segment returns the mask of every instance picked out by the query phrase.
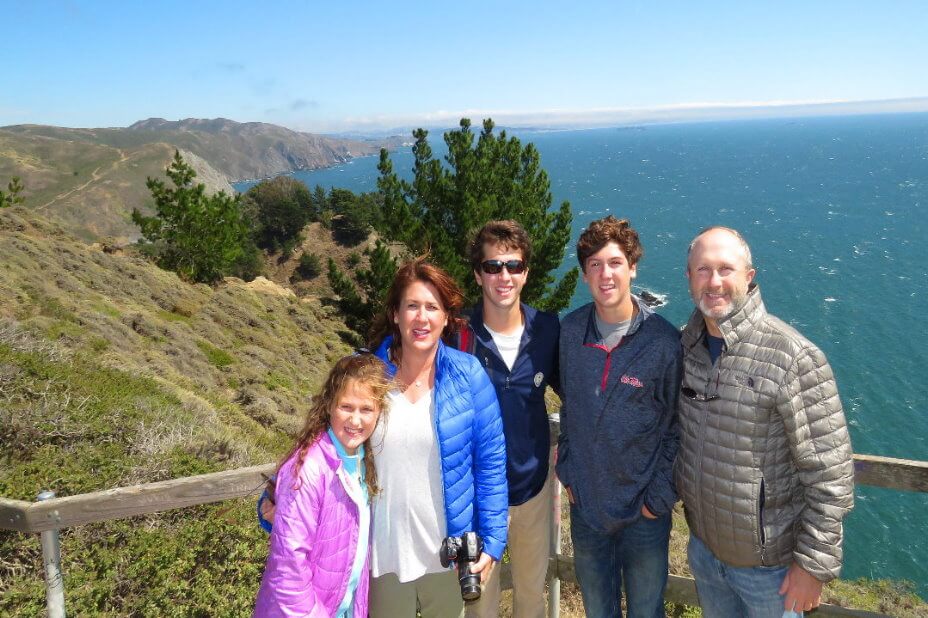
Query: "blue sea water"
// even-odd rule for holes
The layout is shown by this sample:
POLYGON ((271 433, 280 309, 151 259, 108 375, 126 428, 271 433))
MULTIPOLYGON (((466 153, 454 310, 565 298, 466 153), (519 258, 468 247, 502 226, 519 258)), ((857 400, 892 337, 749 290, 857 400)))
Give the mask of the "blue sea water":
MULTIPOLYGON (((661 313, 675 324, 684 324, 692 308, 683 274, 688 241, 703 227, 716 223, 740 229, 750 244, 767 308, 800 330, 826 352, 836 375, 849 424, 855 452, 928 461, 928 254, 925 217, 928 212, 928 114, 911 114, 705 123, 555 132, 514 132, 522 141, 535 143, 551 180, 555 204, 568 199, 574 212, 574 231, 564 268, 576 264, 573 245, 579 232, 592 220, 609 214, 629 218, 640 234, 646 251, 639 265, 637 284, 669 298, 661 313)), ((921 596, 928 598, 928 495, 858 486, 855 509, 846 521, 844 578, 883 577, 914 581, 921 596)), ((309 185, 336 186, 359 191, 376 190, 376 158, 370 157, 329 169, 294 174, 309 185)), ((408 149, 392 154, 395 169, 409 173, 413 159, 408 149)), ((572 300, 575 307, 590 300, 582 282, 572 300)), ((432 146, 440 155, 444 145, 437 134, 432 146)))

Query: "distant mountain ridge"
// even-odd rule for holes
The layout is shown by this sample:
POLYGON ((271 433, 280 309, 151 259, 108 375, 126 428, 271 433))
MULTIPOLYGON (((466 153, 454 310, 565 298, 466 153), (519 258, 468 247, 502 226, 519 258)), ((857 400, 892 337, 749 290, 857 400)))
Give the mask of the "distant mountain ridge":
POLYGON ((242 123, 223 118, 209 119, 190 118, 171 122, 161 118, 150 118, 137 122, 126 128, 75 129, 42 125, 17 125, 0 128, 0 130, 18 134, 88 142, 122 148, 154 143, 164 143, 195 153, 228 178, 229 182, 268 177, 299 170, 327 167, 361 156, 376 155, 381 147, 394 148, 402 142, 396 137, 373 141, 357 139, 340 139, 295 131, 276 125, 257 122, 242 123))
POLYGON ((120 240, 131 240, 139 234, 129 215, 134 207, 150 214, 153 205, 145 185, 146 177, 162 177, 175 148, 180 150, 197 172, 197 178, 212 192, 223 190, 232 193, 231 182, 270 177, 299 170, 324 168, 358 157, 378 154, 381 147, 394 148, 401 144, 400 137, 374 141, 341 139, 294 131, 280 126, 256 122, 242 123, 222 118, 169 121, 161 118, 148 118, 125 128, 70 128, 41 125, 19 125, 0 127, 0 185, 13 176, 21 176, 25 189, 26 205, 59 219, 67 229, 88 241, 110 236, 120 240))
POLYGON ((249 179, 269 177, 298 170, 316 169, 347 161, 355 157, 378 154, 381 147, 396 147, 398 139, 390 139, 374 142, 355 139, 340 139, 295 131, 280 126, 257 122, 241 123, 222 118, 212 119, 186 119, 178 121, 151 118, 132 124, 127 130, 173 140, 208 161, 218 170, 226 174, 232 182, 249 179))

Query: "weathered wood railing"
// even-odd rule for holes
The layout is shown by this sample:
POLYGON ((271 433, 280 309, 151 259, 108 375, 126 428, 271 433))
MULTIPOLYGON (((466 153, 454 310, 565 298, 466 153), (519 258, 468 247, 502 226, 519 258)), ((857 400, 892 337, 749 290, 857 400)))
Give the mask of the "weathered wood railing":
MULTIPOLYGON (((57 530, 68 527, 153 513, 255 495, 266 476, 274 471, 274 463, 221 472, 59 498, 44 496, 37 503, 0 498, 0 528, 26 533, 41 533, 49 600, 49 618, 64 616, 63 581, 57 555, 57 530)), ((928 492, 928 462, 897 459, 868 455, 854 455, 856 484, 907 491, 928 492)), ((561 554, 558 542, 549 561, 549 580, 554 599, 560 581, 576 582, 573 556, 561 554)), ((665 598, 671 602, 698 605, 694 579, 670 574, 665 598)), ((816 611, 819 616, 841 616, 874 617, 881 614, 824 604, 816 611)), ((501 580, 504 587, 512 587, 507 565, 503 565, 501 580)), ((551 422, 552 438, 556 440, 559 427, 555 416, 551 422)), ((555 517, 553 535, 559 535, 559 520, 555 517)), ((553 615, 557 615, 557 602, 549 604, 553 615)), ((559 495, 556 491, 554 508, 559 512, 559 495)))

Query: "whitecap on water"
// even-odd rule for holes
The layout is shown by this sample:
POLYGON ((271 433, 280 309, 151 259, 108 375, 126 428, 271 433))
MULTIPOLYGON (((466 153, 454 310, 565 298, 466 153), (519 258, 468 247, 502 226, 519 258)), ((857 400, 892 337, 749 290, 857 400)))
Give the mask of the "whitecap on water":
POLYGON ((825 299, 824 297, 824 302, 836 302, 837 300, 836 298, 832 297, 826 297, 825 299))

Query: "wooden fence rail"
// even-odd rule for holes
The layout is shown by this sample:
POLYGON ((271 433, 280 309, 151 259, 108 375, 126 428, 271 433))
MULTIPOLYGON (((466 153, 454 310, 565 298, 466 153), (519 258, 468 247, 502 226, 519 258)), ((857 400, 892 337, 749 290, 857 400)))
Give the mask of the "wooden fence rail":
MULTIPOLYGON (((124 518, 257 495, 262 490, 266 476, 274 471, 274 463, 221 472, 95 492, 34 502, 0 498, 0 528, 25 533, 40 533, 84 524, 124 518)), ((869 455, 854 455, 856 484, 906 491, 928 492, 928 462, 898 459, 869 455)), ((671 575, 665 597, 670 602, 698 605, 694 579, 671 575)), ((549 573, 557 580, 576 583, 573 557, 557 553, 550 558, 549 573)), ((816 613, 821 616, 882 616, 874 613, 828 605, 823 605, 816 613)), ((504 586, 511 587, 507 565, 503 565, 501 577, 504 586)), ((559 427, 554 417, 551 422, 552 438, 556 440, 559 427)))

